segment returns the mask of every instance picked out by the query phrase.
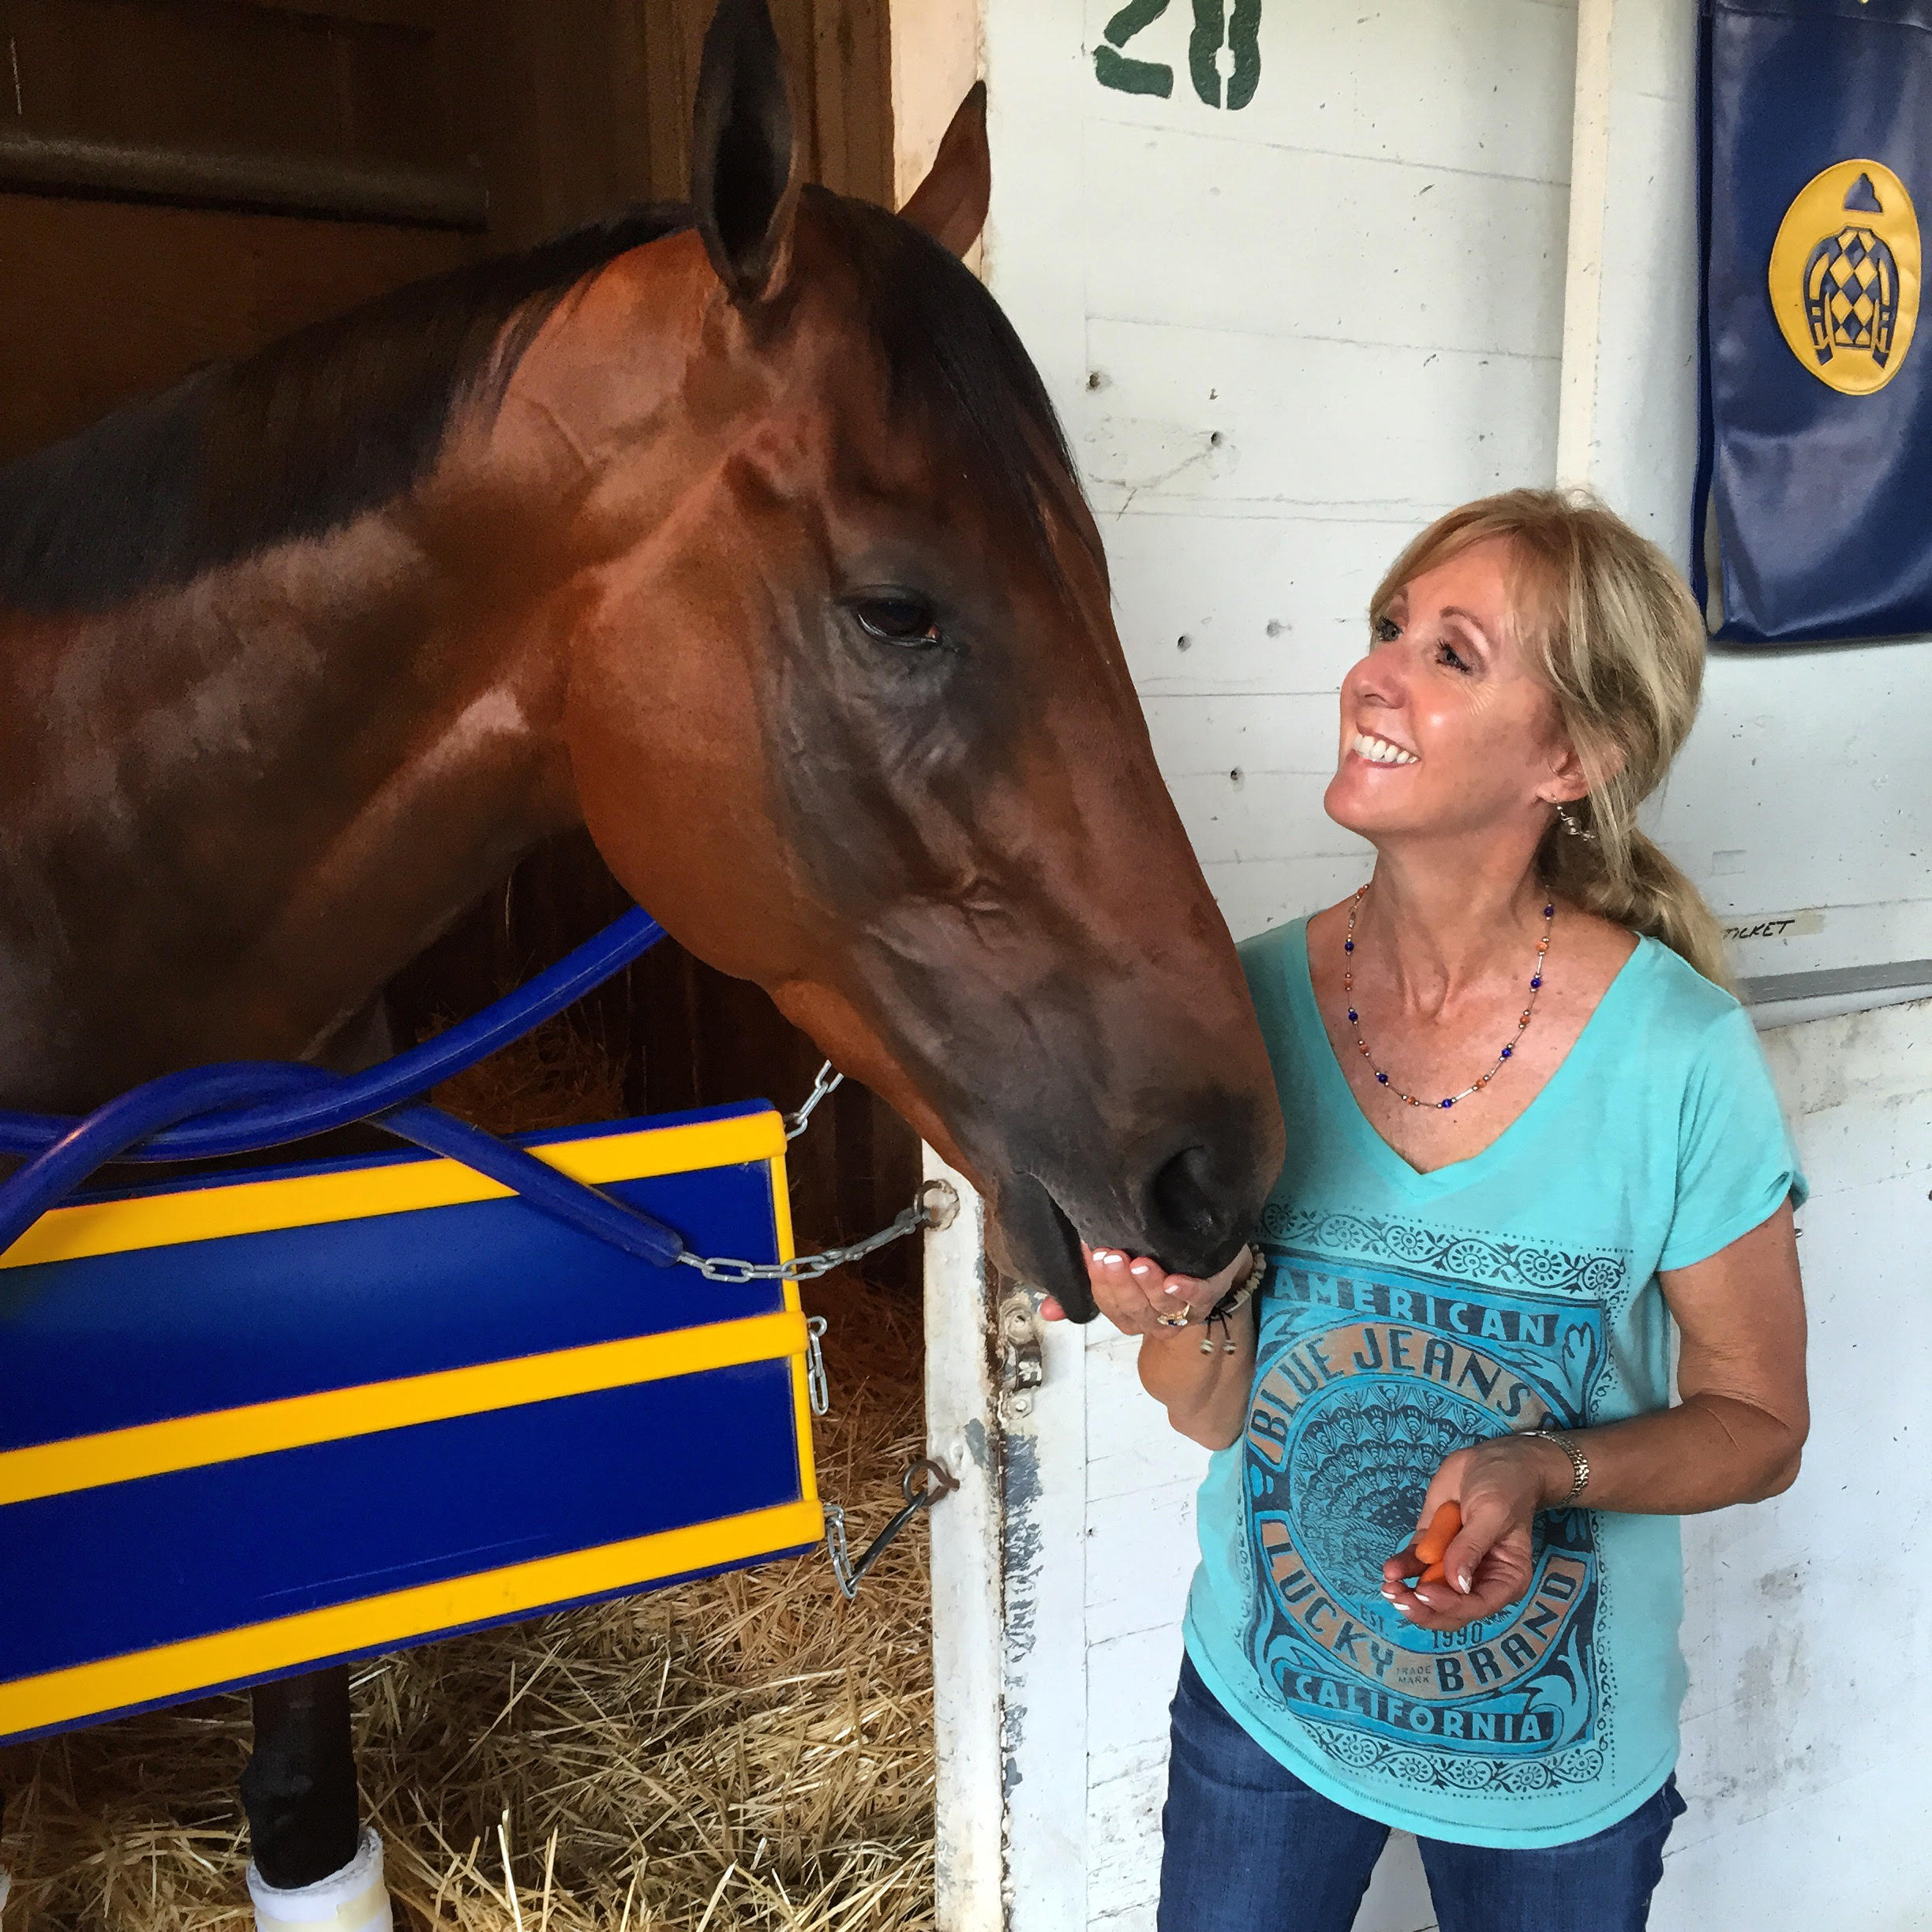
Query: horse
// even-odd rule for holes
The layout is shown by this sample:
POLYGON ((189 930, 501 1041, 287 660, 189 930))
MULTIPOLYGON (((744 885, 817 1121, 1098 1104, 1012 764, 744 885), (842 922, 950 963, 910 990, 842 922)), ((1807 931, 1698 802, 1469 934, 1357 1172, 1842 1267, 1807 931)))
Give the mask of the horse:
MULTIPOLYGON (((783 65, 764 0, 721 0, 706 37, 696 99, 690 206, 646 208, 407 288, 130 406, 0 474, 0 1105, 84 1110, 149 1076, 219 1058, 347 1058, 383 984, 546 837, 582 826, 620 883, 700 959, 761 986, 841 1069, 876 1091, 986 1195, 1001 1264, 1091 1320, 1080 1241, 1109 1241, 1204 1277, 1227 1264, 1255 1224, 1286 1144, 1267 1057, 1233 948, 1160 777, 1112 619, 1105 557, 1050 400, 1009 322, 961 260, 986 219, 990 185, 983 86, 964 102, 928 177, 897 215, 803 182, 783 65)), ((305 1886, 348 1863, 359 1840, 341 1666, 257 1689, 256 1751, 242 1785, 256 1869, 271 1887, 305 1886)))

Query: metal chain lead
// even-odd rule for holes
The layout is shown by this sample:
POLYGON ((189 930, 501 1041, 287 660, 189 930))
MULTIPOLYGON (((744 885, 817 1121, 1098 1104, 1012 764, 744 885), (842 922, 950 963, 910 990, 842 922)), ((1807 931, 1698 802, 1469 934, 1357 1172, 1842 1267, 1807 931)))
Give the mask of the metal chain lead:
MULTIPOLYGON (((781 1263, 760 1263, 730 1257, 706 1257, 683 1249, 675 1257, 679 1264, 695 1268, 706 1279, 722 1283, 743 1283, 755 1280, 778 1280, 794 1282, 814 1280, 865 1257, 923 1228, 944 1229, 950 1225, 959 1208, 957 1193, 946 1181, 932 1181, 921 1184, 912 1207, 901 1212, 889 1226, 859 1241, 781 1263)), ((784 1117, 788 1143, 803 1133, 816 1107, 844 1082, 829 1061, 822 1065, 808 1097, 795 1112, 784 1117)))
POLYGON ((797 1139, 805 1130, 815 1109, 843 1084, 844 1076, 835 1071, 830 1061, 824 1061, 814 1079, 812 1089, 802 1105, 794 1112, 784 1117, 787 1142, 797 1139))
MULTIPOLYGON (((921 1184, 912 1204, 886 1228, 861 1241, 781 1263, 758 1263, 730 1257, 704 1257, 684 1249, 676 1258, 712 1282, 733 1283, 774 1279, 795 1282, 817 1279, 926 1227, 941 1230, 950 1226, 959 1211, 958 1194, 949 1183, 936 1178, 921 1184)), ((960 1485, 942 1464, 919 1458, 906 1471, 901 1482, 906 1505, 890 1519, 855 1564, 850 1557, 844 1510, 836 1501, 823 1504, 827 1550, 840 1591, 848 1601, 854 1599, 863 1578, 912 1519, 960 1485), (922 1488, 915 1488, 922 1474, 927 1479, 922 1488)), ((807 1319, 807 1378, 809 1406, 815 1416, 829 1413, 829 1394, 822 1344, 828 1324, 823 1316, 807 1319)), ((822 1065, 803 1104, 783 1118, 788 1144, 802 1136, 817 1107, 844 1083, 829 1060, 822 1065)))
POLYGON ((935 1179, 921 1184, 913 1205, 901 1212, 889 1226, 859 1241, 780 1263, 761 1263, 728 1257, 706 1257, 683 1249, 676 1258, 678 1263, 695 1268, 709 1281, 739 1284, 755 1280, 811 1281, 866 1256, 921 1229, 949 1227, 957 1211, 959 1197, 949 1183, 935 1179))

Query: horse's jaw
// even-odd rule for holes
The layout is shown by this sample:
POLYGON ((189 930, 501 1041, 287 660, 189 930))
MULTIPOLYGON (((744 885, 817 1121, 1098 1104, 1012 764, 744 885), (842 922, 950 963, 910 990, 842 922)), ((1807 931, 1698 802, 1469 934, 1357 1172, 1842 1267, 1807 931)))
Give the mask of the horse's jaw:
POLYGON ((1081 1247, 1082 1234, 1061 1209, 1046 1184, 1031 1175, 1017 1175, 993 1189, 988 1245, 993 1261, 1005 1274, 1052 1295, 1070 1320, 1078 1323, 1091 1322, 1099 1311, 1091 1290, 1081 1247))

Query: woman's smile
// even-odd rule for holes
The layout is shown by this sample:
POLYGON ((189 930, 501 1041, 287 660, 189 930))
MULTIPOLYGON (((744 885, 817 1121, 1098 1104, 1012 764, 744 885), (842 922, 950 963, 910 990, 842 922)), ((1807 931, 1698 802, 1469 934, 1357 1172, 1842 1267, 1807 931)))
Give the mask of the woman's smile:
POLYGON ((1420 762, 1419 756, 1413 751, 1375 733, 1357 731, 1350 742, 1348 752, 1353 756, 1365 762, 1381 766, 1407 766, 1420 762))
POLYGON ((1324 799, 1329 817, 1363 837, 1466 835, 1483 844, 1506 818, 1533 844, 1548 822, 1551 790, 1567 756, 1546 680, 1539 673, 1515 605, 1517 561, 1508 544, 1492 538, 1468 545, 1397 588, 1373 617, 1369 651, 1347 672, 1340 693, 1339 762, 1324 799), (1383 774, 1405 773, 1399 786, 1383 774))

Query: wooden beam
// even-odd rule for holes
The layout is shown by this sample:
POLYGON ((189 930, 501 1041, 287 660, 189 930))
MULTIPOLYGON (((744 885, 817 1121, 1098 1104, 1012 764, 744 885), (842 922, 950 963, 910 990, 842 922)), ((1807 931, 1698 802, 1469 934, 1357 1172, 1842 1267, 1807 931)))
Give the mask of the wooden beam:
POLYGON ((1597 400, 1601 347, 1604 248, 1609 188, 1615 0, 1580 0, 1578 18, 1567 252, 1557 438, 1557 481, 1563 485, 1591 486, 1597 474, 1597 400))
POLYGON ((369 25, 401 27, 432 34, 448 24, 446 0, 239 0, 239 3, 268 13, 369 25))
POLYGON ((960 102, 980 73, 983 64, 980 0, 890 0, 889 25, 895 206, 902 206, 929 170, 941 140, 960 102))
POLYGON ((926 1178, 948 1181, 959 1193, 961 1210, 946 1230, 929 1230, 924 1241, 927 1452, 943 1464, 961 1486, 930 1513, 934 1693, 936 1918, 938 1932, 1003 1932, 1002 1493, 998 1414, 987 1346, 992 1312, 983 1202, 968 1181, 929 1148, 925 1151, 926 1178))
POLYGON ((292 155, 225 153, 37 134, 0 126, 0 188, 54 196, 73 196, 476 231, 487 226, 489 198, 481 172, 472 169, 426 170, 394 164, 292 155))

